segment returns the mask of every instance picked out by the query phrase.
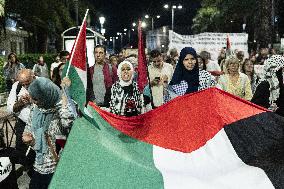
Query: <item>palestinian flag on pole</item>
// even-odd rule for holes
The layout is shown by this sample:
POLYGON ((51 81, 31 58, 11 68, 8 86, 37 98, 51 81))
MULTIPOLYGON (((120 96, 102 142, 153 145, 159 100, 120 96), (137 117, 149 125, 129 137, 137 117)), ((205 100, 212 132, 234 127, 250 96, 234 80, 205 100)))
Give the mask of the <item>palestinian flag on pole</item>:
POLYGON ((143 91, 145 87, 148 83, 148 77, 147 62, 145 52, 144 42, 143 38, 142 23, 139 19, 138 28, 138 79, 137 77, 138 87, 140 92, 143 93, 143 91))
POLYGON ((226 43, 226 54, 227 58, 228 56, 232 55, 231 42, 230 41, 229 34, 227 34, 226 43))
POLYGON ((92 124, 83 118, 76 120, 72 129, 50 186, 51 189, 92 188, 106 189, 113 188, 158 189, 162 188, 175 189, 210 189, 214 188, 223 189, 233 188, 237 189, 249 188, 265 189, 274 188, 284 188, 284 118, 246 101, 215 88, 211 88, 203 91, 179 97, 160 107, 143 115, 128 118, 115 115, 102 110, 94 104, 90 105, 95 122, 92 124))
POLYGON ((85 16, 75 41, 74 45, 72 49, 71 56, 67 67, 66 76, 71 80, 70 93, 71 96, 73 100, 77 103, 81 110, 83 110, 85 105, 86 105, 86 100, 87 78, 87 69, 86 48, 86 30, 87 24, 86 19, 88 12, 89 8, 86 12, 85 16))

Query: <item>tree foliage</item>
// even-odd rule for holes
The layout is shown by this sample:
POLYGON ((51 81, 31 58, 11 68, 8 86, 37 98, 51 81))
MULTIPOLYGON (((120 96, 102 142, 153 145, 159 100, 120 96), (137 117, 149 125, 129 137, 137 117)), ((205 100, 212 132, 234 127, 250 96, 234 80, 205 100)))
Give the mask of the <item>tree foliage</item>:
POLYGON ((273 41, 271 36, 272 32, 272 13, 271 0, 261 0, 257 1, 253 0, 202 0, 201 3, 202 7, 201 8, 194 19, 192 28, 195 33, 206 32, 204 31, 227 32, 243 32, 243 24, 246 24, 246 32, 248 32, 252 38, 257 40, 261 46, 266 46, 273 41))
MULTIPOLYGON (((49 39, 59 41, 61 41, 61 33, 65 30, 70 27, 75 26, 75 15, 74 0, 15 0, 10 0, 6 2, 6 17, 13 17, 22 25, 24 29, 32 34, 32 39, 34 43, 36 51, 42 53, 46 52, 47 48, 47 40, 49 39)), ((87 7, 92 7, 88 0, 84 0, 82 1, 78 1, 79 13, 79 18, 83 17, 85 11, 87 7)))

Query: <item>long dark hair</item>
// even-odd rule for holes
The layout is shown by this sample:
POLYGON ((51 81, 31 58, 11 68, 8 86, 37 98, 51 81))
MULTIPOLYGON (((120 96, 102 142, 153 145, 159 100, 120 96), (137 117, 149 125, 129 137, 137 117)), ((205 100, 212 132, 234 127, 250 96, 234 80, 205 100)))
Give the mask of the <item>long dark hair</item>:
POLYGON ((11 52, 8 56, 8 61, 10 61, 12 55, 14 55, 15 59, 16 59, 15 63, 19 63, 19 60, 16 54, 17 53, 11 52))
MULTIPOLYGON (((245 66, 247 62, 249 62, 253 63, 250 59, 246 58, 244 61, 244 62, 242 66, 241 71, 246 74, 245 66)), ((254 74, 254 66, 251 74, 252 77, 254 74)))

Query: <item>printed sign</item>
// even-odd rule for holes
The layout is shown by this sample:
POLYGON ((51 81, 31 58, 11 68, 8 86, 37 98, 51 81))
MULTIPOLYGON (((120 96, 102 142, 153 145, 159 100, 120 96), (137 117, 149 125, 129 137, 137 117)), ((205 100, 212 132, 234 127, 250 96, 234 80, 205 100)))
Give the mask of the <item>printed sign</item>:
POLYGON ((204 50, 209 52, 211 53, 211 57, 213 60, 217 60, 219 54, 221 49, 226 46, 227 42, 227 37, 228 35, 231 45, 231 50, 233 51, 237 49, 237 50, 241 50, 245 52, 245 56, 248 57, 248 34, 244 33, 202 33, 195 35, 181 35, 176 33, 171 30, 169 32, 169 49, 176 48, 179 52, 182 48, 187 47, 194 47, 198 54, 199 53, 204 50))
POLYGON ((0 157, 0 182, 1 182, 8 177, 12 170, 12 163, 10 161, 9 157, 0 157))

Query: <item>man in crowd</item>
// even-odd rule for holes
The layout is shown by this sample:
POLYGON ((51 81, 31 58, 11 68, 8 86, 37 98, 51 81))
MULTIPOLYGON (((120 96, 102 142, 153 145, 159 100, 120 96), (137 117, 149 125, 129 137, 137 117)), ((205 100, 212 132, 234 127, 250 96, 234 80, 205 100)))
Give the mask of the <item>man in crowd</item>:
POLYGON ((217 72, 215 71, 220 72, 221 70, 221 69, 219 65, 216 61, 211 60, 211 55, 210 53, 206 51, 202 51, 201 53, 200 51, 200 55, 205 61, 206 67, 206 71, 211 72, 217 72))
POLYGON ((95 64, 94 66, 90 68, 90 71, 92 78, 91 77, 92 82, 94 97, 94 101, 98 106, 105 107, 109 105, 109 103, 111 95, 110 91, 113 83, 117 81, 118 79, 117 73, 117 69, 115 65, 111 65, 107 62, 106 57, 106 49, 105 47, 101 45, 97 45, 94 52, 95 58, 95 64))
POLYGON ((60 55, 56 57, 56 62, 55 62, 51 64, 50 73, 50 77, 52 80, 53 76, 53 70, 61 64, 65 64, 67 61, 69 57, 69 52, 67 51, 62 51, 58 54, 60 55))
POLYGON ((266 59, 268 59, 268 55, 269 53, 267 48, 261 48, 260 51, 259 55, 257 57, 257 64, 262 65, 263 65, 266 59))
POLYGON ((153 50, 150 54, 151 63, 148 67, 149 76, 150 80, 150 84, 152 92, 154 106, 156 107, 160 106, 164 103, 163 96, 164 86, 168 84, 171 80, 173 73, 173 67, 171 64, 164 62, 161 52, 157 50, 153 50))
POLYGON ((239 61, 240 65, 240 71, 242 69, 244 62, 244 51, 240 50, 239 50, 236 55, 236 56, 239 61))
POLYGON ((22 141, 22 135, 30 113, 30 108, 31 100, 27 90, 31 82, 36 78, 32 70, 28 69, 22 69, 18 74, 17 81, 12 86, 9 96, 7 100, 7 108, 8 112, 16 114, 17 119, 16 122, 15 126, 16 136, 16 149, 21 152, 23 153, 26 151, 27 147, 22 141))

